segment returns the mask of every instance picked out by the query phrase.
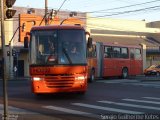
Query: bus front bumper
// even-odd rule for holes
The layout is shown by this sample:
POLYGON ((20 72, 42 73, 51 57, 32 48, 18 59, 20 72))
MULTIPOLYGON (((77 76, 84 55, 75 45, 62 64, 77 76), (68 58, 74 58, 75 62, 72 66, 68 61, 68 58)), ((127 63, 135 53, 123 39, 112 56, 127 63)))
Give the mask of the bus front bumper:
POLYGON ((32 80, 32 92, 36 94, 41 93, 55 93, 72 92, 85 92, 87 89, 87 79, 86 77, 82 78, 84 77, 75 77, 73 78, 75 79, 71 79, 74 77, 71 78, 72 77, 67 77, 64 79, 55 79, 51 77, 45 78, 33 77, 32 80))

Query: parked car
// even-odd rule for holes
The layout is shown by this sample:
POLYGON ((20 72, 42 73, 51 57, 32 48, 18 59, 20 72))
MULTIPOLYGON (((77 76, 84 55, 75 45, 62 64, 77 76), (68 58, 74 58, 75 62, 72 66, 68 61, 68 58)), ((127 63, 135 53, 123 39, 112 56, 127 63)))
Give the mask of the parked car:
POLYGON ((160 65, 152 65, 150 66, 144 70, 144 74, 147 75, 153 75, 160 76, 160 65))

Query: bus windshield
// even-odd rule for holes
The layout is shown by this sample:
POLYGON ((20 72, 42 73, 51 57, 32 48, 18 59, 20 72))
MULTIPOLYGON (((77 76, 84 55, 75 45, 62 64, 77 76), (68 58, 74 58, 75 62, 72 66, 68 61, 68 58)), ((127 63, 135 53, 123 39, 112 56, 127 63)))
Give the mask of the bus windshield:
POLYGON ((42 64, 40 65, 46 64, 44 65, 50 64, 48 65, 55 64, 86 64, 86 47, 85 32, 82 30, 56 30, 52 31, 50 30, 46 31, 32 31, 31 35, 30 48, 31 49, 30 52, 31 64, 42 64))
POLYGON ((60 44, 60 48, 61 54, 59 63, 60 62, 62 64, 81 64, 86 63, 86 43, 84 31, 80 30, 60 30, 59 33, 59 39, 61 43, 60 44))

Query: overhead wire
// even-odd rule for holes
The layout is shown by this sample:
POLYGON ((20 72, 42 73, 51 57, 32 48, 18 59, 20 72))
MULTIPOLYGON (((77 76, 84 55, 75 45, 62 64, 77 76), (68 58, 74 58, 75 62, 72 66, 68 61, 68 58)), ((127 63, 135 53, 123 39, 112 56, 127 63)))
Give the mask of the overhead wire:
MULTIPOLYGON (((141 17, 141 16, 138 15, 144 14, 142 15, 144 16, 145 15, 152 14, 154 12, 155 14, 155 11, 157 15, 158 13, 159 12, 160 12, 160 11, 159 11, 160 7, 159 8, 155 8, 147 10, 134 12, 125 14, 120 14, 117 16, 122 17, 124 18, 125 16, 129 17, 130 16, 134 17, 132 16, 137 16, 135 19, 137 19, 138 16, 141 17), (138 14, 136 13, 139 12, 138 14)), ((143 19, 144 18, 142 18, 142 19, 143 19)))
MULTIPOLYGON (((104 17, 108 16, 106 17, 111 16, 119 15, 130 14, 135 14, 136 12, 147 11, 151 10, 154 11, 154 10, 159 8, 160 6, 154 6, 150 7, 142 8, 140 9, 130 10, 119 12, 112 12, 114 13, 109 12, 112 14, 103 15, 99 15, 92 18, 99 17, 104 17)), ((135 4, 134 4, 126 6, 119 7, 108 9, 99 10, 90 12, 88 13, 92 13, 96 12, 98 15, 99 12, 103 12, 106 13, 106 11, 115 10, 121 9, 124 8, 129 8, 135 6, 144 5, 153 3, 158 2, 160 2, 160 0, 153 0, 151 1, 146 2, 135 4)), ((83 17, 82 19, 84 19, 83 17)))
MULTIPOLYGON (((53 17, 54 19, 55 17, 63 6, 64 4, 67 0, 64 0, 59 8, 56 12, 54 16, 53 17)), ((53 20, 53 18, 50 23, 51 24, 53 20)))
POLYGON ((134 14, 134 17, 136 13, 139 12, 143 12, 143 14, 149 14, 148 11, 149 11, 153 12, 158 10, 160 6, 155 6, 149 7, 138 9, 129 10, 124 11, 120 12, 116 12, 116 10, 127 8, 129 7, 129 9, 131 8, 130 7, 141 5, 146 5, 144 6, 151 4, 151 3, 155 3, 160 2, 160 0, 154 0, 152 1, 141 3, 131 5, 119 7, 108 9, 101 10, 95 11, 93 11, 89 13, 94 13, 94 15, 93 15, 94 17, 92 18, 98 17, 103 18, 101 17, 105 17, 118 16, 116 15, 121 16, 122 16, 126 15, 124 16, 130 15, 130 16, 134 14), (102 15, 98 15, 100 12, 102 15), (107 11, 111 11, 112 9, 112 12, 109 12, 107 11), (104 13, 108 13, 109 14, 107 14, 104 13), (105 15, 104 15, 102 14, 106 14, 105 15), (95 13, 93 12, 97 12, 95 13))
MULTIPOLYGON (((139 9, 129 11, 117 12, 116 12, 112 14, 110 14, 98 16, 86 17, 88 18, 84 17, 77 17, 80 19, 95 18, 102 18, 107 16, 110 17, 108 16, 121 15, 131 13, 129 14, 133 13, 131 14, 136 14, 136 12, 140 12, 149 11, 156 11, 160 9, 160 6, 153 6, 151 7, 150 7, 139 9)), ((14 18, 18 18, 18 16, 16 17, 12 17, 14 18)), ((14 20, 9 20, 12 21, 14 20)))
POLYGON ((135 4, 124 6, 118 7, 107 9, 100 10, 87 12, 88 13, 95 13, 99 12, 104 11, 116 10, 124 8, 127 8, 135 6, 149 4, 150 3, 159 2, 160 0, 155 0, 151 1, 142 3, 135 4))
POLYGON ((111 14, 101 15, 97 16, 85 17, 79 17, 79 19, 83 19, 94 18, 100 18, 114 16, 119 15, 121 15, 128 14, 126 15, 131 14, 136 14, 136 12, 140 12, 153 11, 158 11, 156 10, 160 9, 160 6, 151 6, 153 7, 149 7, 138 9, 128 11, 116 12, 115 12, 111 14))
MULTIPOLYGON (((136 12, 147 11, 152 11, 150 10, 154 11, 158 10, 160 7, 160 6, 151 6, 153 7, 148 7, 139 9, 131 10, 119 12, 114 12, 109 14, 103 15, 98 15, 90 18, 96 18, 97 17, 98 18, 107 17, 119 15, 130 14, 135 14, 136 12)), ((155 2, 159 2, 160 0, 155 0, 151 1, 142 3, 136 4, 125 6, 114 8, 102 10, 98 10, 101 12, 104 12, 105 14, 105 10, 111 10, 125 8, 133 6, 142 5, 143 5, 155 2)), ((63 6, 67 0, 64 0, 61 5, 57 11, 57 13, 53 16, 54 18, 63 6)), ((87 18, 83 18, 81 19, 85 19, 87 18)), ((54 20, 52 18, 52 21, 50 23, 54 20)), ((94 12, 96 11, 91 11, 94 12)))
POLYGON ((133 10, 125 11, 115 13, 111 14, 104 15, 98 16, 95 17, 101 17, 112 16, 124 14, 128 13, 132 13, 141 11, 153 9, 158 8, 160 8, 160 5, 156 6, 148 7, 145 8, 133 10))
POLYGON ((57 11, 58 13, 59 11, 67 0, 64 0, 63 2, 57 11))

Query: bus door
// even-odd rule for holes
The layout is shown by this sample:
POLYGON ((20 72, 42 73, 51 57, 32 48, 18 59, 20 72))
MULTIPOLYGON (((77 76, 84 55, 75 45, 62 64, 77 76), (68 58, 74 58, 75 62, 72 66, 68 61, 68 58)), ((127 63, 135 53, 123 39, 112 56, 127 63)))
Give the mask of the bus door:
POLYGON ((97 59, 97 77, 102 77, 102 73, 103 59, 103 44, 99 42, 96 43, 97 59))
POLYGON ((142 50, 139 48, 135 48, 135 75, 142 74, 143 69, 143 65, 141 64, 143 64, 142 59, 142 50))
POLYGON ((110 76, 116 76, 118 71, 117 66, 118 68, 117 64, 118 66, 117 61, 116 54, 114 54, 114 48, 111 46, 104 46, 104 50, 102 51, 104 51, 103 66, 103 76, 107 77, 110 76))
POLYGON ((135 70, 136 72, 135 65, 135 50, 136 49, 132 48, 130 50, 130 73, 129 71, 130 75, 135 75, 135 70))

